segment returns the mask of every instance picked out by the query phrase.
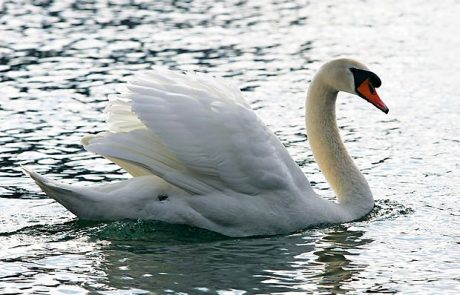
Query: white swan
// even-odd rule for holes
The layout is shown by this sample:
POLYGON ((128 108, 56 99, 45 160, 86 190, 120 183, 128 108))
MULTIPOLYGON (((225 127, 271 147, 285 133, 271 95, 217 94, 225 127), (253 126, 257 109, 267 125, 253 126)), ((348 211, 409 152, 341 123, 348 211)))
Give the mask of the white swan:
POLYGON ((137 75, 128 86, 129 92, 111 98, 107 108, 109 132, 83 138, 82 142, 86 149, 106 157, 128 171, 134 177, 124 181, 91 187, 81 187, 64 185, 48 179, 28 169, 24 169, 45 192, 81 219, 94 220, 143 219, 190 225, 232 236, 270 235, 293 232, 316 224, 349 222, 368 214, 374 205, 371 191, 365 179, 354 164, 340 138, 335 117, 335 104, 338 91, 356 94, 367 100, 386 113, 388 109, 375 92, 382 82, 361 63, 348 59, 337 59, 323 65, 312 81, 307 95, 306 106, 307 133, 314 157, 338 198, 338 203, 327 201, 316 194, 305 176, 282 144, 251 109, 237 88, 229 86, 220 79, 194 74, 182 74, 166 70, 158 70, 137 75))

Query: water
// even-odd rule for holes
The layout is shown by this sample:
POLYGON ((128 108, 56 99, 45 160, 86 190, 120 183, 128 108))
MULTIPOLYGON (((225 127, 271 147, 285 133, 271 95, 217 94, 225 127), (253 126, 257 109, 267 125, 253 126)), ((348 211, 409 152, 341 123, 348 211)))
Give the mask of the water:
POLYGON ((99 292, 107 294, 255 294, 279 293, 354 294, 364 293, 443 294, 460 294, 460 155, 459 96, 460 74, 459 1, 453 0, 438 2, 418 0, 395 1, 215 1, 7 1, 0 2, 0 288, 0 294, 53 293, 79 294, 99 292), (338 56, 353 56, 367 64, 384 80, 380 95, 390 108, 390 114, 385 115, 361 100, 347 95, 339 97, 338 122, 346 144, 370 183, 377 201, 375 210, 361 221, 342 225, 314 228, 290 235, 241 239, 231 239, 199 229, 138 221, 91 223, 76 220, 73 215, 44 195, 18 168, 21 163, 60 180, 90 184, 127 178, 117 166, 83 150, 78 141, 82 135, 103 130, 106 95, 113 92, 133 73, 159 64, 176 69, 191 69, 227 77, 239 84, 253 107, 282 140, 317 190, 330 199, 332 194, 312 158, 304 133, 303 103, 308 82, 321 63, 338 56))

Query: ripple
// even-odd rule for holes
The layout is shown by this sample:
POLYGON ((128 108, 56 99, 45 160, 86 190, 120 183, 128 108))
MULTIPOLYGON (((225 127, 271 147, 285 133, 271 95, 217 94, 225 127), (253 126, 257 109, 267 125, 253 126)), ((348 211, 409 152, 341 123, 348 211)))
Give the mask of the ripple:
POLYGON ((459 294, 458 273, 459 200, 458 123, 460 69, 455 49, 460 47, 457 36, 459 2, 450 0, 442 4, 418 0, 349 3, 345 1, 189 1, 17 1, 2 1, 0 59, 0 226, 0 289, 5 293, 180 293, 257 294, 282 293, 353 294, 360 293, 459 294), (343 93, 338 100, 337 119, 344 141, 378 199, 372 212, 361 220, 347 224, 312 228, 286 236, 230 239, 199 229, 147 221, 82 222, 42 193, 20 170, 19 165, 27 165, 56 179, 86 185, 123 179, 127 177, 119 167, 83 150, 79 142, 82 136, 104 130, 104 110, 108 94, 114 93, 132 74, 158 65, 181 70, 196 70, 230 78, 237 84, 258 114, 280 138, 315 188, 332 200, 333 194, 313 159, 305 136, 303 105, 308 81, 324 61, 343 55, 355 56, 370 65, 385 82, 378 92, 390 107, 390 115, 377 114, 370 106, 343 93))
MULTIPOLYGON (((140 221, 121 221, 99 224, 91 229, 90 230, 90 234, 93 238, 114 241, 153 241, 157 243, 203 242, 225 239, 229 238, 216 233, 205 230, 184 225, 173 225, 165 223, 153 221, 140 221)), ((86 223, 80 222, 80 226, 86 223)))
POLYGON ((389 220, 413 214, 415 210, 409 207, 407 207, 402 204, 398 202, 387 199, 380 199, 375 201, 375 205, 373 210, 366 216, 364 220, 370 221, 374 221, 389 220))

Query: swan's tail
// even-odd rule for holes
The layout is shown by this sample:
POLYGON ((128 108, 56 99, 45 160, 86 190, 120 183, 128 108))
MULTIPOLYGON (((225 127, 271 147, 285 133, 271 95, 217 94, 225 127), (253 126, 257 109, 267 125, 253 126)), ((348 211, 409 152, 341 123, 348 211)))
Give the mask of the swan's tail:
POLYGON ((61 184, 57 182, 47 178, 41 175, 29 168, 23 166, 21 167, 26 175, 30 176, 42 190, 42 191, 62 205, 74 214, 83 219, 93 219, 91 215, 92 211, 94 211, 92 207, 93 201, 90 195, 86 194, 82 194, 81 190, 77 187, 73 187, 69 185, 61 184))
POLYGON ((135 219, 139 218, 146 219, 151 219, 181 223, 182 217, 175 211, 179 210, 167 205, 178 204, 183 204, 180 200, 186 193, 182 190, 175 187, 167 183, 161 179, 153 175, 140 176, 116 182, 107 183, 89 187, 85 186, 77 186, 62 184, 47 178, 28 168, 22 167, 25 173, 32 178, 43 191, 49 196, 58 202, 78 217, 85 220, 106 220, 135 219), (163 202, 166 198, 169 202, 163 202), (170 201, 176 199, 180 201, 170 201))
POLYGON ((67 188, 63 185, 61 185, 41 175, 29 168, 21 166, 22 170, 24 171, 26 175, 30 176, 36 183, 46 194, 65 206, 63 203, 62 195, 66 194, 70 194, 73 192, 67 188))

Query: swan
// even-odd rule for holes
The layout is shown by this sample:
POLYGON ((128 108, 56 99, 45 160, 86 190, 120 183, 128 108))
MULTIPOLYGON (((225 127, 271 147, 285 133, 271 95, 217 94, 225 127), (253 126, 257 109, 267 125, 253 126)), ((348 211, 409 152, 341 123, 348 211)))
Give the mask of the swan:
POLYGON ((137 74, 127 86, 127 91, 109 98, 106 114, 109 131, 82 138, 85 149, 103 156, 125 169, 133 177, 123 181, 90 187, 61 184, 45 177, 28 168, 23 168, 43 191, 81 219, 106 221, 125 219, 155 220, 175 224, 186 224, 233 237, 261 235, 287 234, 315 225, 349 222, 361 218, 372 210, 374 203, 369 185, 354 163, 341 140, 336 123, 335 102, 339 91, 354 94, 368 101, 382 111, 388 114, 388 108, 379 97, 375 89, 381 85, 381 80, 363 64, 352 59, 340 58, 326 63, 320 68, 312 80, 307 93, 306 106, 306 131, 313 155, 326 179, 335 193, 338 202, 327 201, 316 194, 304 174, 272 131, 262 122, 242 96, 240 90, 222 79, 194 73, 182 73, 161 69, 137 74))

